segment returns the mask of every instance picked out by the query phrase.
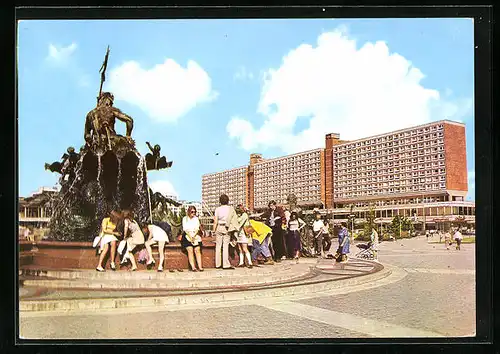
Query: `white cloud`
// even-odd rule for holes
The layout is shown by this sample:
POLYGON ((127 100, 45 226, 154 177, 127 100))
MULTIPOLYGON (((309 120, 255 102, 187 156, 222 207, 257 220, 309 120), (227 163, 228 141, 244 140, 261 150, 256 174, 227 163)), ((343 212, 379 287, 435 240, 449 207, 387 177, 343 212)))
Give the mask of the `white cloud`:
POLYGON ((254 76, 254 74, 250 71, 247 70, 246 67, 242 66, 240 66, 233 76, 233 78, 235 81, 239 80, 243 81, 248 80, 253 80, 254 76))
POLYGON ((137 106, 143 110, 152 118, 158 121, 174 122, 196 106, 197 104, 214 100, 218 94, 212 90, 210 77, 196 62, 189 60, 185 69, 172 59, 166 59, 163 63, 157 65, 150 69, 143 69, 139 63, 132 61, 128 61, 110 72, 108 90, 112 92, 117 100, 122 100, 137 106))
POLYGON ((75 51, 77 48, 77 44, 72 42, 69 46, 65 47, 61 47, 59 48, 52 44, 49 44, 49 49, 48 47, 49 52, 47 57, 46 59, 51 62, 55 64, 65 64, 69 58, 75 51))
POLYGON ((159 192, 164 195, 173 196, 174 196, 178 197, 178 194, 174 187, 172 183, 166 180, 157 180, 159 181, 154 181, 149 184, 153 192, 159 192))
POLYGON ((345 27, 319 35, 316 46, 303 44, 284 55, 280 68, 267 70, 262 77, 263 84, 257 112, 266 118, 260 128, 241 117, 233 117, 226 127, 230 137, 239 141, 241 147, 246 150, 253 150, 276 147, 287 153, 291 153, 323 146, 325 133, 340 133, 342 139, 356 139, 441 119, 455 119, 468 113, 472 106, 472 100, 464 100, 458 104, 441 99, 439 91, 423 87, 421 81, 425 75, 407 59, 396 53, 391 53, 385 42, 367 43, 357 48, 356 41, 348 38, 347 31, 345 27), (310 123, 303 131, 294 132, 298 117, 310 123))

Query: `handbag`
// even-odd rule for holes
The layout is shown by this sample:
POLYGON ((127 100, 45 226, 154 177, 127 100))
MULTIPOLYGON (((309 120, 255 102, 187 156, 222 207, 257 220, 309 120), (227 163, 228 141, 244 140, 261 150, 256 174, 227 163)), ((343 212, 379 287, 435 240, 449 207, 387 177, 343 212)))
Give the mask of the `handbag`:
POLYGON ((100 242, 103 236, 103 232, 101 231, 99 235, 94 238, 93 243, 93 248, 96 248, 100 242))
POLYGON ((138 262, 143 263, 145 263, 149 261, 149 255, 146 249, 144 248, 139 252, 138 257, 138 262))

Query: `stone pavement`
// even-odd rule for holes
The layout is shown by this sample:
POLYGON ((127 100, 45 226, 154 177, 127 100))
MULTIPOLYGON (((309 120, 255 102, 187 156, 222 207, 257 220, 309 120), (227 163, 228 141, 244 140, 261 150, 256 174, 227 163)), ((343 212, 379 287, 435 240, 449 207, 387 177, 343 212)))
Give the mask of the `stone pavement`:
MULTIPOLYGON (((236 298, 213 302, 194 302, 178 305, 152 306, 129 308, 104 309, 97 311, 69 311, 57 313, 21 311, 20 316, 20 335, 25 338, 86 338, 93 339, 116 338, 182 339, 243 338, 342 338, 474 336, 475 331, 475 244, 462 245, 462 251, 446 250, 444 245, 428 244, 424 237, 380 244, 379 259, 385 268, 376 275, 385 272, 385 276, 371 281, 346 284, 345 286, 314 288, 318 284, 306 284, 302 287, 311 291, 285 292, 281 291, 265 296, 240 296, 247 291, 238 292, 236 298)), ((326 272, 335 271, 330 260, 317 264, 326 272)), ((351 252, 356 252, 358 248, 352 247, 351 252)))

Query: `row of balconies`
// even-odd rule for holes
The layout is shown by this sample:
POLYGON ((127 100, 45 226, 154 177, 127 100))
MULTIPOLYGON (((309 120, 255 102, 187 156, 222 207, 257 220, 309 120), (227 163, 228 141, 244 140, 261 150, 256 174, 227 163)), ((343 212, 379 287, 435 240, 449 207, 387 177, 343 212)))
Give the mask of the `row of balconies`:
MULTIPOLYGON (((400 153, 406 151, 412 151, 418 149, 432 148, 437 149, 443 145, 444 145, 444 139, 441 138, 437 140, 431 141, 422 142, 417 144, 413 144, 409 140, 405 145, 404 143, 387 146, 376 146, 364 148, 359 149, 359 148, 344 152, 334 152, 335 158, 344 158, 356 156, 361 156, 380 153, 384 154, 400 153), (438 146, 437 148, 434 146, 438 146)), ((380 156, 378 155, 371 155, 374 156, 380 156)))
POLYGON ((341 193, 343 192, 334 193, 334 198, 346 198, 364 196, 380 195, 393 194, 405 193, 414 192, 419 192, 432 191, 443 190, 447 189, 445 185, 439 185, 439 187, 434 187, 430 185, 425 186, 421 186, 417 187, 416 186, 409 188, 410 187, 402 188, 396 188, 390 189, 392 188, 373 190, 359 191, 349 192, 341 193))
POLYGON ((417 187, 419 188, 423 186, 424 187, 434 188, 438 189, 447 185, 443 182, 434 183, 430 182, 428 183, 417 184, 405 185, 391 185, 387 183, 380 184, 364 185, 350 186, 344 187, 338 186, 334 186, 334 190, 339 193, 354 191, 358 190, 380 190, 388 188, 410 188, 417 187))
POLYGON ((382 186, 411 186, 425 184, 433 183, 435 184, 444 183, 446 182, 445 178, 440 180, 431 180, 417 181, 413 180, 395 181, 385 181, 367 182, 347 183, 334 183, 334 189, 338 189, 340 190, 348 188, 354 186, 361 188, 379 188, 382 186))
POLYGON ((289 184, 295 185, 302 184, 308 184, 313 183, 316 181, 320 182, 321 178, 319 176, 305 177, 296 176, 292 177, 275 179, 261 179, 254 181, 254 186, 269 186, 269 187, 278 185, 289 184))
POLYGON ((350 169, 354 169, 360 171, 385 170, 393 168, 395 173, 406 170, 408 171, 414 169, 427 169, 436 168, 440 166, 445 166, 445 160, 431 162, 419 161, 412 161, 408 160, 406 161, 400 161, 396 163, 381 163, 367 166, 363 166, 343 167, 334 168, 334 171, 342 171, 350 169), (412 167, 416 166, 416 168, 412 167))
POLYGON ((414 150, 410 152, 400 153, 402 152, 389 152, 387 151, 368 154, 365 154, 339 158, 333 157, 333 161, 334 165, 353 163, 366 164, 372 160, 385 161, 394 160, 394 158, 400 159, 405 159, 417 157, 421 157, 424 158, 429 156, 432 158, 433 154, 435 158, 442 157, 444 150, 444 146, 440 146, 440 147, 432 149, 423 149, 416 151, 414 150))
POLYGON ((436 150, 426 150, 414 151, 406 153, 394 154, 383 154, 371 156, 357 156, 349 158, 342 158, 334 159, 334 165, 344 165, 355 164, 360 165, 367 164, 367 161, 374 159, 381 161, 388 161, 390 156, 397 157, 399 160, 415 158, 416 155, 420 159, 424 159, 428 160, 432 159, 433 154, 435 158, 439 157, 443 157, 444 147, 441 147, 436 150))
POLYGON ((383 175, 391 176, 400 175, 411 173, 414 175, 412 176, 437 175, 444 174, 446 170, 446 169, 444 164, 431 167, 425 167, 422 165, 417 165, 407 166, 405 169, 401 168, 397 173, 395 169, 393 172, 388 172, 389 169, 385 169, 381 168, 373 170, 367 170, 367 172, 362 172, 365 170, 358 169, 334 170, 334 178, 343 178, 352 179, 352 176, 385 176, 383 175))
POLYGON ((381 144, 379 143, 398 141, 401 139, 409 137, 417 137, 420 135, 424 135, 428 133, 431 137, 442 136, 443 124, 435 125, 435 129, 432 127, 414 130, 405 131, 405 132, 389 134, 376 138, 369 138, 365 140, 354 143, 347 144, 339 146, 339 148, 346 149, 352 149, 356 147, 370 145, 381 144))
POLYGON ((415 179, 419 177, 430 178, 445 180, 446 176, 444 172, 440 174, 435 172, 425 171, 425 173, 422 171, 418 172, 414 172, 413 175, 411 173, 401 174, 396 174, 378 173, 377 177, 367 176, 365 173, 349 175, 352 178, 346 178, 345 176, 339 177, 335 176, 334 183, 342 184, 344 181, 355 184, 361 181, 371 182, 391 180, 404 180, 415 179), (426 176, 435 176, 433 177, 424 177, 426 176))
POLYGON ((320 154, 320 151, 316 151, 316 152, 301 154, 293 156, 285 156, 281 158, 275 159, 268 161, 263 161, 256 164, 253 166, 257 169, 264 168, 269 168, 281 165, 285 163, 289 163, 298 162, 304 160, 308 160, 315 159, 319 158, 320 154))
MULTIPOLYGON (((386 170, 382 170, 374 171, 378 174, 374 174, 371 172, 363 172, 354 174, 354 176, 361 177, 378 175, 379 176, 387 176, 397 178, 402 178, 400 179, 422 176, 435 176, 444 175, 446 172, 444 168, 436 169, 432 170, 426 169, 422 169, 418 171, 408 172, 400 171, 396 168, 393 173, 390 173, 386 170)), ((340 180, 351 180, 353 179, 344 174, 339 176, 335 173, 334 178, 335 181, 340 180)), ((373 178, 372 176, 367 178, 373 178)), ((408 169, 410 171, 413 169, 408 169)))
POLYGON ((237 173, 233 173, 219 172, 212 175, 204 175, 202 176, 202 180, 208 181, 212 181, 217 179, 226 178, 238 178, 246 175, 246 168, 240 172, 237 173))
POLYGON ((298 169, 285 170, 281 170, 277 169, 278 170, 263 171, 255 172, 254 177, 255 178, 260 178, 272 176, 289 175, 303 175, 318 174, 320 173, 320 169, 319 167, 311 168, 306 167, 302 167, 298 169))
MULTIPOLYGON (((429 171, 433 168, 439 167, 443 168, 445 165, 445 161, 439 161, 433 165, 429 166, 422 164, 415 163, 405 166, 405 171, 425 171, 429 170, 429 171)), ((365 170, 361 168, 345 168, 343 169, 334 169, 334 173, 337 175, 358 174, 365 170)), ((381 170, 387 170, 380 166, 376 168, 366 169, 368 175, 369 174, 376 175, 377 172, 381 170)), ((401 168, 401 172, 404 170, 401 168)), ((395 171, 392 173, 396 173, 395 171)))
POLYGON ((309 167, 319 167, 319 155, 317 158, 306 160, 308 161, 286 162, 282 162, 282 163, 270 166, 260 165, 255 165, 254 167, 254 171, 257 172, 268 170, 286 169, 295 169, 306 166, 309 167))

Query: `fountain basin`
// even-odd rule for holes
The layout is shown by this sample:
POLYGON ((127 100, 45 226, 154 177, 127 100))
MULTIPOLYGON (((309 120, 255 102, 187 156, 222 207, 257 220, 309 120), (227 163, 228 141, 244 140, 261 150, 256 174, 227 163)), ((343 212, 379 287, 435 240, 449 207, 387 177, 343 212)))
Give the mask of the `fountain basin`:
MULTIPOLYGON (((42 241, 34 242, 21 240, 19 243, 19 262, 20 268, 33 266, 50 269, 95 269, 98 261, 98 255, 91 242, 42 241)), ((164 251, 165 257, 164 269, 188 269, 188 261, 187 254, 183 252, 180 242, 176 241, 165 245, 164 251)), ((215 245, 210 237, 203 240, 202 255, 202 259, 204 268, 215 268, 215 245)), ((159 258, 157 246, 153 244, 152 248, 155 261, 158 262, 159 258)), ((238 265, 238 256, 230 260, 233 265, 238 265)), ((109 270, 110 260, 105 258, 106 269, 109 270)), ((146 269, 145 264, 137 263, 139 269, 146 269)), ((120 261, 118 255, 115 260, 118 267, 120 261)), ((120 268, 126 270, 129 266, 120 268)), ((137 249, 135 253, 137 261, 137 249)))

